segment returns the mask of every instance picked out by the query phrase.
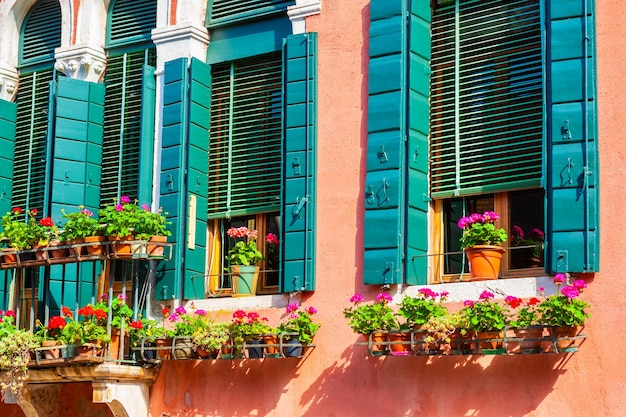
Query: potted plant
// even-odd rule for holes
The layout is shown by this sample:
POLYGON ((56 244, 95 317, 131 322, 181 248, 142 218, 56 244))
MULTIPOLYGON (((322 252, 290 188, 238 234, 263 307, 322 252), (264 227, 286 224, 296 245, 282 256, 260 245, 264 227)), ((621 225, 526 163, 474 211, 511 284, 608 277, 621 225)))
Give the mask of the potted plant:
POLYGON ((511 317, 510 324, 514 333, 516 338, 521 340, 513 343, 510 350, 514 353, 536 353, 540 350, 543 331, 543 327, 540 323, 539 312, 537 308, 540 301, 537 297, 532 297, 526 301, 514 296, 506 296, 505 301, 514 313, 511 317))
MULTIPOLYGON (((34 238, 33 230, 29 227, 28 220, 28 211, 26 212, 19 207, 14 207, 11 211, 7 212, 2 218, 1 222, 2 230, 0 237, 5 244, 10 248, 14 250, 19 251, 31 248, 34 238)), ((7 261, 7 263, 16 262, 14 258, 11 262, 7 261)))
POLYGON ((557 294, 550 295, 540 302, 537 308, 540 315, 540 320, 543 325, 552 326, 551 330, 554 339, 556 339, 556 345, 558 349, 565 349, 571 346, 575 343, 575 339, 570 339, 578 334, 578 328, 584 324, 586 320, 590 315, 586 310, 590 307, 589 303, 580 299, 580 295, 586 287, 586 283, 582 280, 576 280, 570 285, 566 285, 569 279, 566 274, 559 273, 554 276, 553 281, 560 290, 557 294))
POLYGON ((355 333, 365 335, 368 339, 369 348, 372 354, 377 355, 384 354, 387 350, 387 346, 379 343, 387 341, 387 331, 398 329, 399 325, 396 314, 388 304, 393 300, 387 293, 379 293, 376 297, 376 302, 372 304, 361 304, 364 300, 362 295, 356 294, 349 299, 354 304, 343 310, 344 317, 348 320, 348 324, 355 333))
POLYGON ((167 319, 174 327, 173 333, 174 337, 174 355, 176 359, 191 359, 199 357, 194 349, 192 337, 197 332, 208 327, 210 322, 206 315, 206 311, 195 307, 193 302, 190 307, 191 311, 189 313, 184 306, 180 306, 175 309, 174 313, 170 314, 167 319))
MULTIPOLYGON (((104 231, 98 220, 94 217, 94 213, 83 206, 78 206, 78 211, 68 213, 62 208, 63 217, 66 221, 62 228, 60 238, 69 245, 79 245, 70 249, 70 253, 75 256, 82 254, 82 248, 81 244, 86 241, 89 243, 95 242, 101 242, 105 240, 102 235, 104 231)), ((87 247, 92 253, 100 249, 100 243, 87 247)))
POLYGON ((246 312, 242 310, 236 310, 233 314, 233 319, 230 325, 230 332, 234 351, 233 354, 237 355, 241 353, 244 346, 246 346, 249 358, 259 358, 263 356, 263 348, 255 345, 262 344, 263 335, 277 333, 277 330, 267 324, 267 318, 260 316, 256 311, 246 312))
POLYGON ((424 352, 429 353, 432 351, 438 351, 447 356, 452 350, 453 336, 457 328, 458 320, 455 315, 450 314, 446 311, 439 315, 431 315, 423 326, 424 333, 423 342, 424 352))
POLYGON ((489 340, 485 342, 480 342, 480 346, 484 349, 501 349, 503 344, 501 340, 492 340, 495 339, 502 339, 505 326, 508 325, 510 312, 507 306, 496 301, 493 293, 486 290, 480 294, 478 301, 468 300, 464 301, 464 306, 461 310, 461 314, 467 324, 469 330, 475 330, 478 340, 489 340))
POLYGON ((472 280, 486 280, 497 279, 499 274, 501 260, 504 250, 501 246, 503 242, 507 240, 507 235, 504 229, 496 227, 495 222, 501 217, 493 211, 487 211, 482 214, 474 213, 469 216, 461 218, 458 222, 458 227, 463 230, 462 235, 460 239, 461 247, 465 252, 468 258, 470 265, 470 276, 472 280))
POLYGON ((163 256, 164 250, 164 246, 156 243, 164 243, 171 234, 167 227, 171 222, 166 221, 166 215, 160 207, 157 213, 151 211, 150 205, 142 204, 141 209, 137 212, 138 220, 134 233, 137 240, 148 240, 155 243, 147 245, 147 254, 154 257, 159 256, 163 256))
POLYGON ((236 242, 228 252, 226 258, 229 262, 231 271, 233 275, 233 289, 236 295, 255 295, 257 284, 259 268, 257 263, 264 259, 263 254, 257 249, 256 240, 258 234, 258 230, 251 230, 244 226, 236 228, 234 226, 227 230, 227 235, 236 242))
POLYGON ((208 322, 206 327, 200 328, 193 334, 192 338, 194 349, 201 358, 208 358, 215 359, 224 345, 228 342, 230 337, 229 330, 229 324, 225 322, 208 322))
POLYGON ((313 317, 317 312, 317 308, 310 306, 305 309, 301 309, 299 305, 295 303, 291 303, 286 307, 287 318, 279 325, 278 329, 286 338, 286 343, 285 356, 301 356, 305 345, 307 345, 311 343, 316 333, 322 324, 314 322, 313 317), (296 339, 299 343, 295 343, 296 339))
POLYGON ((400 303, 398 311, 405 320, 405 324, 410 328, 416 328, 417 331, 421 325, 425 325, 431 317, 444 316, 447 312, 447 308, 442 304, 448 296, 448 292, 437 293, 428 288, 420 288, 416 297, 408 296, 404 296, 400 303))
POLYGON ((130 242, 134 239, 134 234, 140 222, 141 209, 137 206, 136 201, 133 203, 127 195, 120 197, 119 204, 115 198, 113 204, 106 204, 98 212, 99 220, 104 226, 104 234, 111 243, 111 249, 113 257, 124 258, 131 257, 133 253, 133 249, 130 242))
POLYGON ((0 369, 3 370, 0 386, 4 395, 8 392, 17 398, 21 398, 21 390, 25 381, 28 377, 28 364, 30 360, 30 350, 37 346, 36 340, 34 335, 31 331, 17 328, 15 324, 15 313, 9 309, 1 316, 0 327, 0 369))

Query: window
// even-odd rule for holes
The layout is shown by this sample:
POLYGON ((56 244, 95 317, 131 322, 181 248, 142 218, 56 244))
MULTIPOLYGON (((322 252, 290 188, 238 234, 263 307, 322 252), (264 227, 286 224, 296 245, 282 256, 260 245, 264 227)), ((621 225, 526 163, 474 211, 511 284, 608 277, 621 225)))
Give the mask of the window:
POLYGON ((258 242, 266 259, 262 264, 261 285, 257 293, 308 291, 315 289, 314 256, 316 109, 316 33, 276 36, 290 28, 270 19, 245 28, 260 31, 254 44, 241 44, 240 28, 221 28, 212 32, 207 64, 196 59, 171 61, 165 64, 164 93, 161 201, 165 212, 174 213, 173 223, 180 226, 173 239, 184 244, 174 246, 179 251, 157 279, 156 297, 170 298, 182 290, 184 298, 199 298, 232 294, 230 276, 225 272, 229 241, 226 232, 231 225, 245 225, 259 231, 258 242), (275 234, 281 244, 273 254, 264 239, 268 233, 275 234))
POLYGON ((99 205, 110 204, 124 194, 140 200, 140 204, 150 203, 152 194, 154 125, 154 69, 156 65, 156 51, 151 41, 151 30, 156 27, 157 1, 136 2, 127 0, 115 0, 110 7, 107 43, 108 62, 104 82, 106 90, 104 114, 104 129, 102 141, 102 175, 99 205))
MULTIPOLYGON (((543 208, 543 192, 536 192, 534 200, 528 192, 506 193, 510 190, 539 186, 542 177, 543 133, 543 81, 540 12, 539 2, 535 0, 512 1, 454 2, 450 5, 437 7, 433 12, 432 23, 430 136, 431 174, 430 193, 432 197, 465 196, 461 198, 443 200, 443 206, 444 262, 443 275, 467 273, 467 262, 458 242, 461 232, 457 225, 459 218, 474 212, 495 211, 504 216, 500 223, 511 237, 515 234, 517 238, 504 244, 505 248, 514 244, 521 249, 507 250, 501 276, 511 276, 512 272, 531 265, 531 251, 522 244, 533 236, 537 242, 544 227, 543 208), (535 214, 534 219, 523 219, 525 213, 535 214), (485 191, 500 191, 495 194, 481 194, 485 191)), ((534 263, 543 265, 543 254, 539 253, 540 258, 534 263)))
POLYGON ((453 253, 458 213, 491 205, 502 215, 501 225, 512 235, 520 229, 532 244, 518 245, 508 251, 503 275, 508 277, 542 273, 598 271, 597 129, 595 104, 594 5, 584 0, 444 1, 372 0, 370 4, 370 45, 367 172, 365 182, 364 249, 364 283, 369 284, 425 284, 462 273, 463 260, 454 253, 442 256, 447 249, 453 253), (537 247, 543 233, 543 268, 523 251, 537 247))

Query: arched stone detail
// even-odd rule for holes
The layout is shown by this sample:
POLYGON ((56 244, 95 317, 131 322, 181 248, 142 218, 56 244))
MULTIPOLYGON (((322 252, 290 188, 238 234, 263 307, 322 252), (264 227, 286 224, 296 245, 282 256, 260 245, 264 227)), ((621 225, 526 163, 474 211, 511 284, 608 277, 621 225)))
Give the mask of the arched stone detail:
POLYGON ((115 417, 148 417, 149 403, 149 382, 99 382, 95 381, 92 383, 93 391, 93 403, 105 403, 109 408, 115 417))

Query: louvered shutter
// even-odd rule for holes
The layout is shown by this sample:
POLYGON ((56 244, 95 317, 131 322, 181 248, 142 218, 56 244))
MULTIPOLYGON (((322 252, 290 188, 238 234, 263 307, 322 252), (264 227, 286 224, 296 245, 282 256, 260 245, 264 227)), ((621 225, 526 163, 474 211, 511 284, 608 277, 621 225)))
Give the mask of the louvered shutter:
POLYGON ((208 12, 207 26, 212 27, 219 25, 242 21, 247 19, 263 17, 281 13, 285 14, 288 6, 295 4, 295 0, 213 0, 210 5, 208 12))
POLYGON ((39 0, 30 11, 26 19, 26 23, 23 29, 23 33, 20 39, 20 64, 23 65, 39 62, 48 61, 54 59, 54 49, 61 46, 61 20, 62 18, 60 5, 57 0, 39 0))
POLYGON ((548 216, 547 220, 548 240, 549 272, 597 272, 599 268, 599 206, 598 185, 599 175, 597 133, 597 125, 595 31, 595 2, 584 0, 549 0, 548 5, 548 84, 547 91, 549 116, 548 191, 548 216))
POLYGON ((284 44, 283 55, 285 87, 284 120, 285 129, 283 148, 284 155, 283 172, 283 203, 281 208, 282 230, 281 240, 283 264, 280 290, 284 292, 301 291, 310 291, 315 289, 315 228, 316 186, 315 175, 316 171, 317 115, 317 33, 303 34, 288 36, 284 44))
POLYGON ((44 207, 46 193, 47 141, 52 119, 47 118, 50 112, 51 92, 50 86, 53 75, 53 70, 44 70, 20 75, 20 86, 16 100, 17 106, 16 133, 13 179, 13 206, 18 206, 22 208, 36 208, 41 211, 44 207))
POLYGON ((197 59, 192 59, 190 66, 187 59, 182 58, 165 63, 164 76, 163 117, 163 137, 161 153, 162 160, 160 186, 160 201, 164 210, 169 213, 172 224, 174 248, 175 252, 172 260, 166 263, 163 272, 157 275, 156 299, 167 299, 176 298, 182 295, 186 298, 201 298, 205 297, 204 280, 206 256, 207 182, 208 139, 211 72, 210 67, 197 59), (184 294, 180 291, 184 284, 184 294), (189 217, 195 213, 195 218, 189 217))
POLYGON ((282 82, 280 53, 273 53, 252 59, 212 65, 211 116, 211 140, 209 145, 208 218, 224 218, 279 210, 280 201, 281 153, 282 82))
POLYGON ((406 114, 407 98, 406 49, 407 27, 405 18, 407 9, 406 0, 371 0, 370 7, 368 101, 368 124, 367 169, 365 184, 364 243, 364 284, 384 284, 401 283, 403 279, 404 231, 406 223, 405 163, 406 153, 404 142, 407 132, 406 114))
POLYGON ((138 198, 142 205, 144 203, 150 204, 152 200, 153 178, 154 154, 154 139, 156 91, 155 68, 145 64, 142 68, 141 118, 140 125, 139 166, 138 184, 139 184, 138 198))
POLYGON ((16 129, 16 122, 17 108, 16 104, 5 100, 0 100, 0 148, 2 151, 0 154, 0 216, 12 209, 12 187, 14 160, 14 153, 16 129))
MULTIPOLYGON (((154 48, 110 57, 105 79, 106 93, 102 167, 101 204, 110 204, 113 198, 117 198, 121 195, 128 195, 132 198, 137 198, 139 191, 138 178, 140 170, 140 146, 142 134, 142 101, 145 94, 154 94, 148 89, 144 91, 144 65, 154 66, 156 58, 154 48)), ((152 167, 141 167, 145 169, 151 171, 152 167)), ((150 114, 153 109, 145 109, 150 114)))
POLYGON ((433 57, 431 65, 431 196, 436 197, 448 197, 542 186, 542 148, 543 124, 541 23, 540 2, 536 0, 487 0, 483 1, 458 1, 448 6, 437 7, 434 12, 432 30, 433 57))
POLYGON ((144 0, 140 1, 132 0, 115 0, 110 15, 110 22, 107 43, 108 48, 121 44, 125 44, 149 41, 151 40, 151 32, 156 26, 157 0, 144 0))

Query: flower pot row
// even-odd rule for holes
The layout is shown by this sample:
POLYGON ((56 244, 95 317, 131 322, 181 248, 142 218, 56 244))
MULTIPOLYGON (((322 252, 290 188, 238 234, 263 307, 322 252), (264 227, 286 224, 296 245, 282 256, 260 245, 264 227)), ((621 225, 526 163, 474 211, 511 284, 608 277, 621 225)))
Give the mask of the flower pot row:
POLYGON ((524 328, 516 328, 508 327, 501 331, 487 332, 464 331, 456 330, 450 334, 446 340, 433 340, 427 331, 418 330, 404 331, 378 331, 365 336, 365 341, 356 344, 366 346, 370 355, 375 356, 445 355, 498 354, 507 354, 511 355, 522 354, 567 353, 576 352, 586 336, 580 333, 580 326, 563 326, 555 327, 533 326, 524 328))
POLYGON ((201 347, 194 343, 193 338, 185 337, 176 337, 160 338, 151 342, 145 341, 132 348, 138 361, 153 362, 160 360, 234 359, 251 359, 274 358, 302 357, 313 345, 305 345, 297 339, 297 335, 281 334, 268 334, 242 341, 238 341, 230 338, 221 346, 208 349, 201 347))
POLYGON ((135 240, 132 236, 122 239, 115 237, 92 236, 81 239, 76 239, 70 242, 58 242, 46 245, 40 245, 32 249, 18 251, 13 249, 5 248, 0 253, 0 268, 28 267, 105 259, 165 259, 165 248, 172 247, 167 242, 167 236, 154 236, 147 240, 135 240))

